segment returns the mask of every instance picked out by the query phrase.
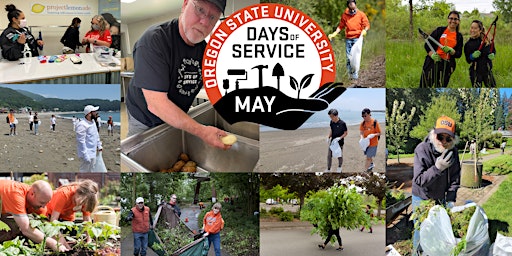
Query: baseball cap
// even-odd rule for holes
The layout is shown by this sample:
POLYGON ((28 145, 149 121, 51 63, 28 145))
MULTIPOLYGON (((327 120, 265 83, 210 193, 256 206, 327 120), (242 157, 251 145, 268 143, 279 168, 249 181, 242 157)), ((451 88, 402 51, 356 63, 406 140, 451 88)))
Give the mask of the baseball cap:
POLYGON ((84 109, 84 115, 86 115, 93 111, 97 111, 99 108, 99 106, 95 107, 91 105, 87 105, 84 109))
POLYGON ((438 134, 441 133, 445 133, 451 136, 451 137, 455 137, 455 122, 452 118, 443 115, 437 119, 434 131, 434 133, 438 134))
POLYGON ((224 15, 224 12, 226 4, 226 0, 206 0, 206 1, 211 3, 214 4, 224 15))
POLYGON ((144 199, 142 197, 138 197, 136 200, 136 202, 137 204, 141 202, 144 203, 144 199))

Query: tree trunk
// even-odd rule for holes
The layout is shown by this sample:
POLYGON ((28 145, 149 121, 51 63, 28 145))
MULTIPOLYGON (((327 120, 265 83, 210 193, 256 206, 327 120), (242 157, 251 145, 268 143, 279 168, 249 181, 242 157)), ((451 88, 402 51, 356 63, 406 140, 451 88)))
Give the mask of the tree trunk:
POLYGON ((380 217, 381 214, 382 200, 377 199, 377 203, 378 205, 377 209, 378 209, 377 213, 377 217, 380 217))
POLYGON ((413 39, 413 5, 412 0, 409 0, 409 18, 410 34, 410 38, 413 39))

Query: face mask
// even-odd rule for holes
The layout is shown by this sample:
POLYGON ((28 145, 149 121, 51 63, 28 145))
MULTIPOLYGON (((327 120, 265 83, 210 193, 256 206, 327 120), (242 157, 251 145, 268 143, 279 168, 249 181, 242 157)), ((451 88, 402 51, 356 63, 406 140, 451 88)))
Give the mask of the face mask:
POLYGON ((100 26, 96 24, 92 24, 93 31, 94 30, 100 30, 100 26))
POLYGON ((27 27, 27 20, 25 19, 21 20, 20 21, 20 25, 19 23, 20 28, 24 28, 27 27))

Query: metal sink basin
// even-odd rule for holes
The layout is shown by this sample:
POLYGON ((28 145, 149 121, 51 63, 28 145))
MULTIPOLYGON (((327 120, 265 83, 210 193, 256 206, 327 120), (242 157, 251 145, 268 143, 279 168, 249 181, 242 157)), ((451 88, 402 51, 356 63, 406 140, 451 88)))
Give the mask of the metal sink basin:
POLYGON ((145 172, 158 171, 171 168, 173 164, 177 161, 179 155, 183 152, 189 155, 190 159, 196 162, 198 167, 198 172, 252 172, 259 158, 259 125, 254 123, 246 122, 241 122, 231 125, 224 120, 213 108, 208 101, 190 109, 188 113, 193 119, 202 124, 214 126, 233 134, 237 136, 237 142, 228 150, 217 149, 208 145, 199 138, 188 133, 165 124, 152 128, 149 130, 132 136, 127 138, 121 142, 121 163, 129 168, 132 172, 145 172))

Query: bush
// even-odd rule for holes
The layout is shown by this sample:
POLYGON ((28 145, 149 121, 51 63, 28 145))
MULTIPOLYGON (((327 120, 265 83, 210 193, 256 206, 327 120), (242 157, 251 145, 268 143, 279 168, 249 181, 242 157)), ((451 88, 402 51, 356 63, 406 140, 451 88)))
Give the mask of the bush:
POLYGON ((284 209, 281 207, 273 207, 270 209, 270 213, 273 214, 279 215, 280 213, 284 212, 284 209))
POLYGON ((510 173, 512 173, 512 158, 510 154, 506 154, 500 156, 484 162, 483 169, 484 173, 493 173, 499 175, 506 175, 510 173))
POLYGON ((293 213, 292 213, 288 211, 284 211, 286 212, 281 212, 279 215, 280 220, 283 221, 292 221, 294 217, 293 213))

